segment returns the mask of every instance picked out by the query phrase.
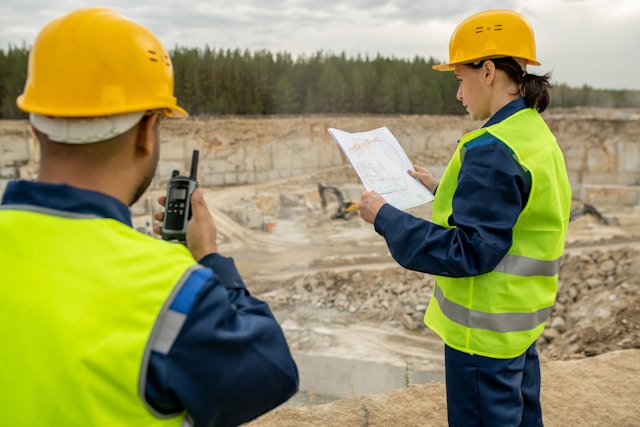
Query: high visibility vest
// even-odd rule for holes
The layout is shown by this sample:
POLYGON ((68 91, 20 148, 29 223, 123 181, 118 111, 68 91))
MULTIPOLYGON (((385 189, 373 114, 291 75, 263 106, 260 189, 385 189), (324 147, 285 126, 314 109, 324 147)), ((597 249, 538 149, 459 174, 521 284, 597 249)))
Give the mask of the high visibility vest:
POLYGON ((494 125, 471 132, 462 138, 440 182, 432 210, 432 222, 451 228, 448 219, 453 214, 452 203, 464 154, 468 143, 484 133, 489 133, 503 142, 511 149, 517 162, 530 173, 532 184, 529 198, 513 229, 513 243, 507 254, 491 272, 472 277, 454 278, 437 276, 432 297, 424 317, 425 324, 439 335, 448 346, 466 353, 496 358, 513 358, 523 353, 542 333, 556 296, 559 269, 570 215, 571 191, 563 155, 553 135, 537 111, 527 108, 494 125))
POLYGON ((184 414, 160 415, 145 400, 146 373, 157 320, 170 296, 179 289, 179 284, 198 266, 186 248, 147 236, 115 220, 48 211, 40 213, 36 207, 0 207, 0 258, 2 277, 0 296, 0 335, 3 341, 0 351, 0 426, 180 426, 184 420, 184 414))

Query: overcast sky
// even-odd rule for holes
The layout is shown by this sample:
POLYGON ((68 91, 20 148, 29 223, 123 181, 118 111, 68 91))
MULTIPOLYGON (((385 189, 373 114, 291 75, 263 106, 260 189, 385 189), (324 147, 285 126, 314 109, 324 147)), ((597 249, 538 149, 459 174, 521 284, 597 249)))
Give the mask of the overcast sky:
POLYGON ((353 57, 358 54, 413 59, 416 55, 445 62, 448 58, 448 41, 456 25, 467 16, 484 9, 507 8, 523 13, 533 26, 537 42, 538 58, 543 64, 539 67, 530 67, 528 71, 539 74, 551 71, 554 83, 565 83, 573 87, 585 85, 600 89, 640 89, 640 1, 636 0, 382 0, 356 0, 349 2, 329 0, 172 0, 105 0, 98 2, 71 0, 0 0, 0 48, 5 49, 10 45, 31 47, 40 28, 53 18, 77 8, 91 5, 109 7, 151 29, 169 50, 175 46, 186 47, 236 48, 311 55, 320 51, 353 57))

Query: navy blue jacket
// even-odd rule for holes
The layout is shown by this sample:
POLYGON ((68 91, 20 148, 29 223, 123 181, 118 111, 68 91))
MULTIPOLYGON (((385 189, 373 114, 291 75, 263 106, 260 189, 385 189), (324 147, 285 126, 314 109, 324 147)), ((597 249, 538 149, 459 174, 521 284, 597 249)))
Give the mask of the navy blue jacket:
MULTIPOLYGON (((188 315, 169 351, 153 351, 150 358, 146 388, 146 398, 158 412, 169 414, 187 411, 196 426, 236 426, 257 417, 287 400, 297 391, 299 383, 298 372, 282 331, 267 304, 250 295, 232 259, 213 253, 198 262, 214 271, 213 278, 205 280, 201 274, 192 274, 178 293, 171 308, 188 315)), ((131 226, 131 214, 126 205, 108 195, 67 186, 23 181, 14 181, 9 183, 3 196, 2 205, 26 205, 59 211, 114 219, 131 226)), ((151 253, 148 260, 154 261, 151 253)))
MULTIPOLYGON (((487 133, 466 144, 466 152, 460 170, 457 187, 453 199, 453 214, 449 221, 456 228, 446 228, 398 209, 387 203, 379 211, 374 222, 375 230, 384 237, 394 259, 405 268, 417 271, 451 277, 467 277, 491 272, 512 246, 512 229, 528 199, 531 185, 530 177, 515 160, 512 153, 504 143, 487 133)), ((511 102, 498 111, 483 127, 498 123, 526 106, 524 99, 520 98, 511 102)))

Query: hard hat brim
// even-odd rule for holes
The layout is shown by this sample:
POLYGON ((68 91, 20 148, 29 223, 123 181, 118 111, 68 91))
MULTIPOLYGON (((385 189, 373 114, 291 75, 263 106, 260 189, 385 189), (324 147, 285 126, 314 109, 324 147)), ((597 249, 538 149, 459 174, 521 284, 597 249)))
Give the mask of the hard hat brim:
POLYGON ((166 117, 177 118, 185 118, 189 116, 189 114, 186 110, 181 107, 177 105, 175 105, 175 106, 171 108, 166 110, 165 115, 166 117))
POLYGON ((442 71, 440 72, 449 71, 453 71, 454 69, 454 64, 446 63, 445 64, 441 64, 433 65, 432 68, 433 69, 437 71, 442 71))
MULTIPOLYGON (((457 62, 438 64, 432 66, 432 69, 443 72, 446 71, 454 71, 455 65, 468 64, 480 61, 492 59, 503 58, 507 56, 500 55, 498 56, 491 56, 478 58, 464 61, 465 62, 457 62)), ((541 64, 539 61, 528 58, 522 58, 522 60, 526 62, 526 65, 536 66, 540 66, 541 64)))

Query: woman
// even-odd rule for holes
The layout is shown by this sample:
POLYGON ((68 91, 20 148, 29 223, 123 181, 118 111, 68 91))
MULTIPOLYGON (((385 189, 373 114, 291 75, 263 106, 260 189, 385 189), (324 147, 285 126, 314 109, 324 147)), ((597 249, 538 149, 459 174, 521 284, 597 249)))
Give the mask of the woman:
POLYGON ((542 332, 555 299, 559 266, 569 220, 571 192, 563 156, 554 137, 540 115, 549 104, 550 74, 538 76, 527 72, 527 65, 537 65, 533 31, 524 16, 509 10, 488 10, 466 18, 454 31, 449 44, 450 62, 434 66, 439 71, 453 71, 459 83, 457 96, 473 120, 485 121, 483 127, 463 136, 440 181, 420 166, 408 173, 435 193, 431 222, 415 217, 388 204, 375 192, 363 191, 360 202, 360 215, 384 237, 395 260, 406 268, 435 275, 436 283, 425 317, 425 324, 439 335, 445 343, 445 372, 449 424, 453 426, 542 426, 540 399, 540 368, 535 342, 542 332))

